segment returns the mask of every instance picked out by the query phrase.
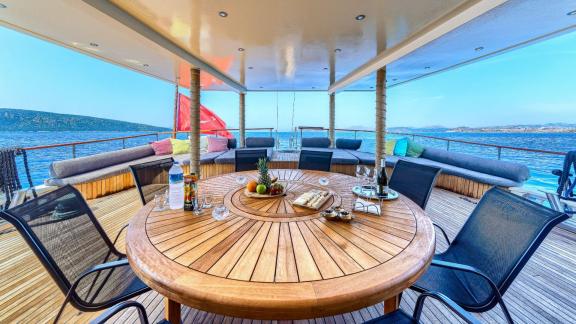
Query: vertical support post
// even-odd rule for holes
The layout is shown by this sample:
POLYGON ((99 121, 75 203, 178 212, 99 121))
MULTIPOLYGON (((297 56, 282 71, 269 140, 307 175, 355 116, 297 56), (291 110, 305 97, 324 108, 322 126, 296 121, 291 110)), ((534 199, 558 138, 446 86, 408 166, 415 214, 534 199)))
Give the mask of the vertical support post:
POLYGON ((196 174, 199 179, 200 177, 200 106, 200 70, 197 68, 191 68, 190 99, 190 139, 191 143, 190 158, 190 172, 196 174))
POLYGON ((500 147, 498 147, 497 150, 498 150, 497 152, 498 160, 501 160, 501 152, 502 148, 500 147))
POLYGON ((329 105, 330 105, 329 110, 329 136, 331 144, 331 147, 334 147, 335 143, 335 93, 331 93, 329 96, 330 100, 329 105))
POLYGON ((72 158, 76 158, 76 145, 73 144, 72 147, 72 158))
POLYGON ((377 169, 380 168, 380 160, 385 157, 385 147, 386 125, 386 66, 377 71, 376 80, 376 115, 375 122, 376 138, 375 161, 375 165, 377 169))
POLYGON ((122 141, 122 148, 125 149, 126 147, 125 142, 125 138, 123 138, 122 141))
POLYGON ((245 147, 245 93, 240 93, 239 96, 239 145, 241 148, 245 147))
POLYGON ((447 151, 451 150, 450 149, 450 140, 447 140, 447 151))
POLYGON ((172 138, 176 139, 178 127, 178 115, 179 95, 179 78, 176 78, 175 87, 175 97, 174 101, 173 120, 173 129, 172 138))

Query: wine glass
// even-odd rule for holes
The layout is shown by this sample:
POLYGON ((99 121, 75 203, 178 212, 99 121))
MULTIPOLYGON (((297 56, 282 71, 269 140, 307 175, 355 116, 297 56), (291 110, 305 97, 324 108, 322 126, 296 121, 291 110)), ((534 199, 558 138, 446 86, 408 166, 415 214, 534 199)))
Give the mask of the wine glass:
POLYGON ((218 205, 220 206, 217 206, 213 209, 212 214, 213 218, 219 221, 226 219, 229 215, 229 211, 227 207, 223 205, 218 205))
POLYGON ((166 206, 165 200, 166 196, 164 194, 158 193, 154 195, 154 207, 153 211, 161 211, 165 210, 165 204, 166 206))
POLYGON ((373 181, 375 174, 375 168, 371 167, 365 167, 366 169, 364 176, 364 182, 368 184, 368 186, 372 187, 373 183, 373 181))
POLYGON ((357 186, 361 185, 361 181, 365 174, 366 170, 364 166, 362 165, 356 165, 355 173, 356 177, 356 184, 357 186))
POLYGON ((203 203, 202 207, 205 209, 209 209, 212 208, 213 196, 210 194, 204 194, 203 199, 203 203))
POLYGON ((242 186, 246 183, 247 179, 246 176, 242 175, 238 175, 235 179, 236 183, 242 186))
POLYGON ((320 177, 318 180, 319 184, 322 186, 327 186, 329 183, 330 182, 328 178, 326 177, 320 177))

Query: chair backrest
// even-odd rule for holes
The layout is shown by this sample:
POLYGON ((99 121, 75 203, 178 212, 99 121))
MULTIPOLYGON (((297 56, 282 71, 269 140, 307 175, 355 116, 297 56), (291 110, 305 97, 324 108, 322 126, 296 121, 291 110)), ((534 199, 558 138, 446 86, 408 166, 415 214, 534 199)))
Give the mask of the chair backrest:
POLYGON ((329 151, 319 151, 305 150, 301 150, 299 160, 298 168, 306 170, 330 171, 331 167, 331 163, 333 152, 329 151))
POLYGON ((174 162, 173 157, 160 160, 148 162, 135 165, 130 165, 130 169, 132 173, 134 181, 139 193, 141 200, 144 205, 154 199, 154 194, 164 192, 169 187, 169 169, 173 166, 174 162))
MULTIPOLYGON (((0 213, 0 216, 13 225, 22 236, 56 282, 65 295, 74 282, 84 272, 99 264, 117 259, 121 256, 114 247, 79 192, 73 187, 68 185, 0 213)), ((95 291, 93 280, 83 280, 71 296, 72 302, 80 300, 94 299, 99 292, 95 291)))
POLYGON ((566 154, 563 165, 563 169, 559 176, 557 194, 561 197, 566 199, 573 200, 575 195, 574 191, 576 184, 576 151, 571 151, 566 154))
MULTIPOLYGON (((486 192, 452 243, 444 254, 444 259, 472 266, 478 269, 488 276, 498 286, 501 293, 503 294, 538 247, 554 226, 567 219, 567 215, 553 210, 499 188, 495 187, 486 192)), ((476 298, 480 301, 491 301, 494 306, 495 298, 483 279, 477 275, 463 273, 458 275, 463 282, 475 287, 476 298)))
POLYGON ((440 173, 442 169, 434 167, 423 165, 402 160, 398 160, 395 166, 389 181, 389 187, 394 190, 409 198, 423 209, 425 209, 431 193, 436 181, 437 177, 440 173))
POLYGON ((258 160, 262 158, 267 159, 267 149, 246 149, 238 150, 238 148, 235 152, 235 172, 243 171, 256 170, 257 168, 257 164, 258 160))

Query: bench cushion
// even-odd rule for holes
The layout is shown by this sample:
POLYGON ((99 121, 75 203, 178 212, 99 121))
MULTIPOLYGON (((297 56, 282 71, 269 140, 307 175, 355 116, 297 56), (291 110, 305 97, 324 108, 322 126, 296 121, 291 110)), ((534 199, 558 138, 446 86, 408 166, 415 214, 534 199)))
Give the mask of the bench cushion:
POLYGON ((341 139, 337 139, 335 144, 336 148, 340 149, 349 150, 357 150, 361 147, 362 141, 363 140, 351 139, 345 139, 339 138, 341 139))
POLYGON ((354 156, 359 160, 359 164, 371 166, 375 166, 375 155, 374 153, 364 152, 352 150, 347 150, 347 152, 354 156))
POLYGON ((322 148, 314 148, 312 149, 307 149, 305 150, 314 151, 325 151, 323 152, 329 151, 333 152, 331 163, 333 164, 348 165, 355 165, 359 164, 359 160, 347 150, 336 149, 322 148))
POLYGON ((275 146, 274 138, 272 137, 247 137, 245 140, 245 144, 247 148, 265 148, 269 147, 271 148, 275 146))
MULTIPOLYGON (((51 178, 65 178, 80 174, 84 174, 93 171, 102 169, 111 166, 155 155, 154 151, 150 145, 144 145, 116 151, 101 153, 84 157, 60 161, 56 161, 50 164, 49 171, 51 178)), ((160 158, 164 158, 167 156, 160 156, 160 158)))
MULTIPOLYGON (((235 164, 235 151, 238 150, 244 150, 265 149, 261 147, 262 148, 244 148, 232 149, 228 151, 225 152, 214 159, 214 163, 219 164, 235 164)), ((273 150, 272 148, 265 148, 267 151, 267 155, 269 160, 273 159, 272 158, 273 150)))
POLYGON ((511 180, 515 182, 525 182, 530 176, 530 172, 528 168, 521 164, 505 161, 482 158, 470 155, 433 148, 426 148, 421 156, 421 158, 439 162, 461 168, 511 180))
POLYGON ((322 148, 329 148, 331 143, 330 139, 326 137, 311 137, 307 138, 302 138, 301 142, 301 146, 303 147, 322 148))

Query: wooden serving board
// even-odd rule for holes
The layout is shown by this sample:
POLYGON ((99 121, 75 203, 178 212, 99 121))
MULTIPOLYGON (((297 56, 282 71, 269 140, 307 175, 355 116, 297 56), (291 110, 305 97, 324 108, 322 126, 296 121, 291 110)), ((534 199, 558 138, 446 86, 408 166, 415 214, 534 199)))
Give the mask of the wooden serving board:
POLYGON ((320 210, 324 205, 332 196, 332 194, 328 193, 324 198, 320 200, 320 202, 316 205, 319 207, 315 208, 307 205, 303 205, 295 203, 296 199, 292 202, 292 205, 304 208, 315 210, 320 210))

